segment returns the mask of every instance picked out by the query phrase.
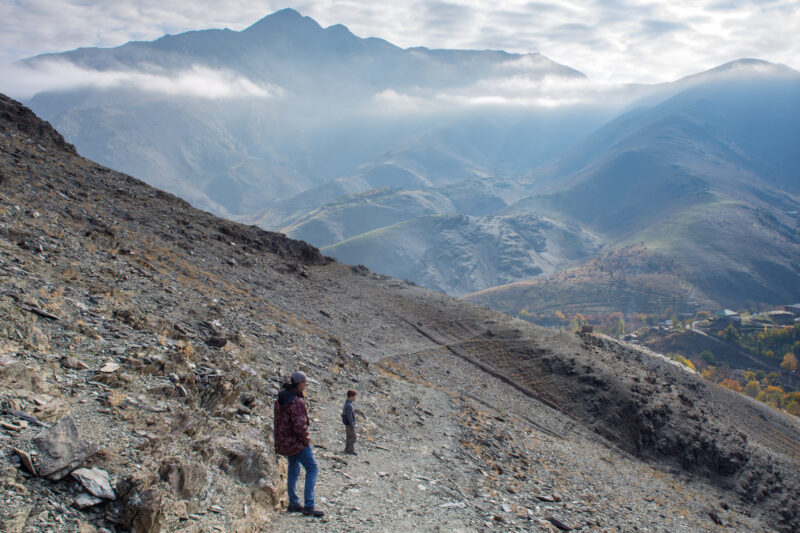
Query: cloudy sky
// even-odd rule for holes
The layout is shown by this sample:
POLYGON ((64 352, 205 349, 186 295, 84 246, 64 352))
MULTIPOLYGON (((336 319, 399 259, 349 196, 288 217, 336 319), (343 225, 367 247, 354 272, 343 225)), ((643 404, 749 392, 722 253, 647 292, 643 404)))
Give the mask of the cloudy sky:
POLYGON ((499 49, 516 52, 539 52, 603 82, 656 82, 673 80, 741 57, 753 57, 800 68, 800 0, 571 0, 547 1, 498 0, 493 2, 473 0, 434 1, 430 0, 298 0, 288 5, 285 0, 128 0, 0 0, 0 64, 41 53, 62 51, 82 46, 116 46, 131 40, 152 40, 166 33, 209 28, 241 30, 267 14, 288 6, 316 19, 323 27, 341 22, 361 37, 377 36, 404 47, 499 49))

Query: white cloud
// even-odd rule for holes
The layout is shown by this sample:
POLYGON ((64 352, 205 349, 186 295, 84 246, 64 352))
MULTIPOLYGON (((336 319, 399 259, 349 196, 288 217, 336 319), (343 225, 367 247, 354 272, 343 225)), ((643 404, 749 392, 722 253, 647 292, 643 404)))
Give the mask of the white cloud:
MULTIPOLYGON (((488 3, 477 0, 387 0, 377 3, 360 0, 296 0, 291 6, 325 26, 342 22, 360 36, 378 36, 403 47, 422 46, 437 48, 502 49, 515 52, 537 52, 603 81, 647 83, 672 80, 743 57, 755 57, 800 68, 800 3, 796 0, 584 0, 546 1, 506 0, 488 3)), ((137 0, 133 2, 111 2, 107 0, 29 0, 0 2, 0 60, 7 61, 41 53, 66 50, 80 46, 115 46, 133 39, 150 40, 167 33, 216 27, 240 30, 272 11, 286 7, 286 0, 266 0, 259 2, 244 0, 137 0)))
POLYGON ((36 67, 13 65, 5 68, 1 76, 8 81, 3 88, 11 97, 24 98, 45 90, 62 90, 77 87, 118 88, 129 88, 168 95, 215 99, 258 98, 272 98, 280 96, 284 93, 280 88, 270 85, 258 84, 238 74, 213 69, 198 65, 180 71, 167 73, 154 68, 153 72, 139 71, 101 71, 85 69, 68 62, 53 60, 39 63, 36 67))
POLYGON ((605 107, 623 106, 646 93, 642 89, 614 83, 600 82, 585 78, 560 76, 551 74, 541 76, 539 69, 518 71, 511 67, 509 74, 500 69, 497 76, 478 80, 470 85, 439 92, 429 91, 419 88, 409 92, 399 92, 395 90, 385 90, 377 94, 367 108, 373 113, 392 115, 408 113, 424 113, 456 111, 466 108, 549 108, 584 104, 593 105, 600 103, 605 107))

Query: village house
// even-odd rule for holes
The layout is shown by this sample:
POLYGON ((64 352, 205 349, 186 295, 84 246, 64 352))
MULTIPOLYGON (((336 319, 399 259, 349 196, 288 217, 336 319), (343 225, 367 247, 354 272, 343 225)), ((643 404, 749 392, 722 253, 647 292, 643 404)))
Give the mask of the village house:
POLYGON ((728 309, 723 309, 717 313, 719 318, 732 322, 736 322, 740 321, 739 313, 728 309))
POLYGON ((800 316, 800 303, 795 303, 797 304, 787 305, 784 306, 784 310, 791 313, 796 316, 800 316))
POLYGON ((767 313, 767 315, 771 321, 775 324, 780 325, 792 325, 797 317, 792 313, 788 311, 782 310, 776 310, 767 313))

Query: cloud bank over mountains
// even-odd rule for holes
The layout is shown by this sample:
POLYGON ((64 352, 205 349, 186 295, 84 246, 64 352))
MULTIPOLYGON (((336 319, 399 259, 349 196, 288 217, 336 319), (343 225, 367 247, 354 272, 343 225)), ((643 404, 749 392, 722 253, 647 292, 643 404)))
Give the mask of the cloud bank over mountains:
POLYGON ((19 64, 8 66, 2 74, 11 81, 4 90, 14 95, 31 95, 39 91, 66 90, 78 88, 113 89, 127 89, 173 96, 181 96, 205 99, 275 98, 284 94, 281 88, 268 84, 255 82, 242 75, 229 71, 212 69, 202 65, 195 65, 188 68, 171 71, 153 65, 150 69, 134 70, 97 70, 81 67, 67 61, 52 59, 32 67, 19 64))
MULTIPOLYGON (((299 0, 291 6, 325 25, 343 23, 359 36, 377 36, 403 47, 421 46, 457 49, 501 49, 518 53, 537 52, 574 67, 599 81, 652 83, 674 79, 742 57, 759 57, 794 67, 800 52, 800 3, 791 0, 699 1, 646 1, 628 0, 572 2, 507 1, 490 3, 475 0, 402 2, 391 0, 378 4, 348 0, 343 2, 299 0)), ((225 27, 239 31, 267 13, 285 7, 285 3, 271 0, 257 4, 240 0, 199 1, 175 0, 142 0, 132 4, 103 2, 99 0, 31 0, 0 3, 0 58, 6 62, 42 53, 84 46, 116 46, 130 40, 150 40, 166 33, 176 33, 199 28, 225 27)))

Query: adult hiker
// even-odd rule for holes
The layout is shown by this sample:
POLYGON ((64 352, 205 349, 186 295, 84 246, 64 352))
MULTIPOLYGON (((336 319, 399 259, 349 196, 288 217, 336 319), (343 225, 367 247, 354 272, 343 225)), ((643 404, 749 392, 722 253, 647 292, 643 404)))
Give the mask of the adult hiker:
POLYGON ((322 511, 315 509, 314 492, 318 471, 318 467, 310 443, 309 420, 304 399, 304 392, 307 386, 307 377, 302 371, 296 371, 291 375, 290 383, 284 384, 274 404, 274 440, 276 453, 287 457, 288 463, 287 490, 289 498, 288 512, 300 512, 305 515, 320 517, 324 515, 322 511), (301 466, 305 469, 304 503, 301 507, 297 490, 297 484, 301 466))
POLYGON ((342 422, 345 426, 346 434, 345 449, 344 454, 357 455, 354 449, 355 441, 356 443, 355 420, 355 415, 353 406, 353 402, 356 400, 357 392, 353 390, 348 390, 346 396, 346 401, 344 404, 342 412, 342 422))

